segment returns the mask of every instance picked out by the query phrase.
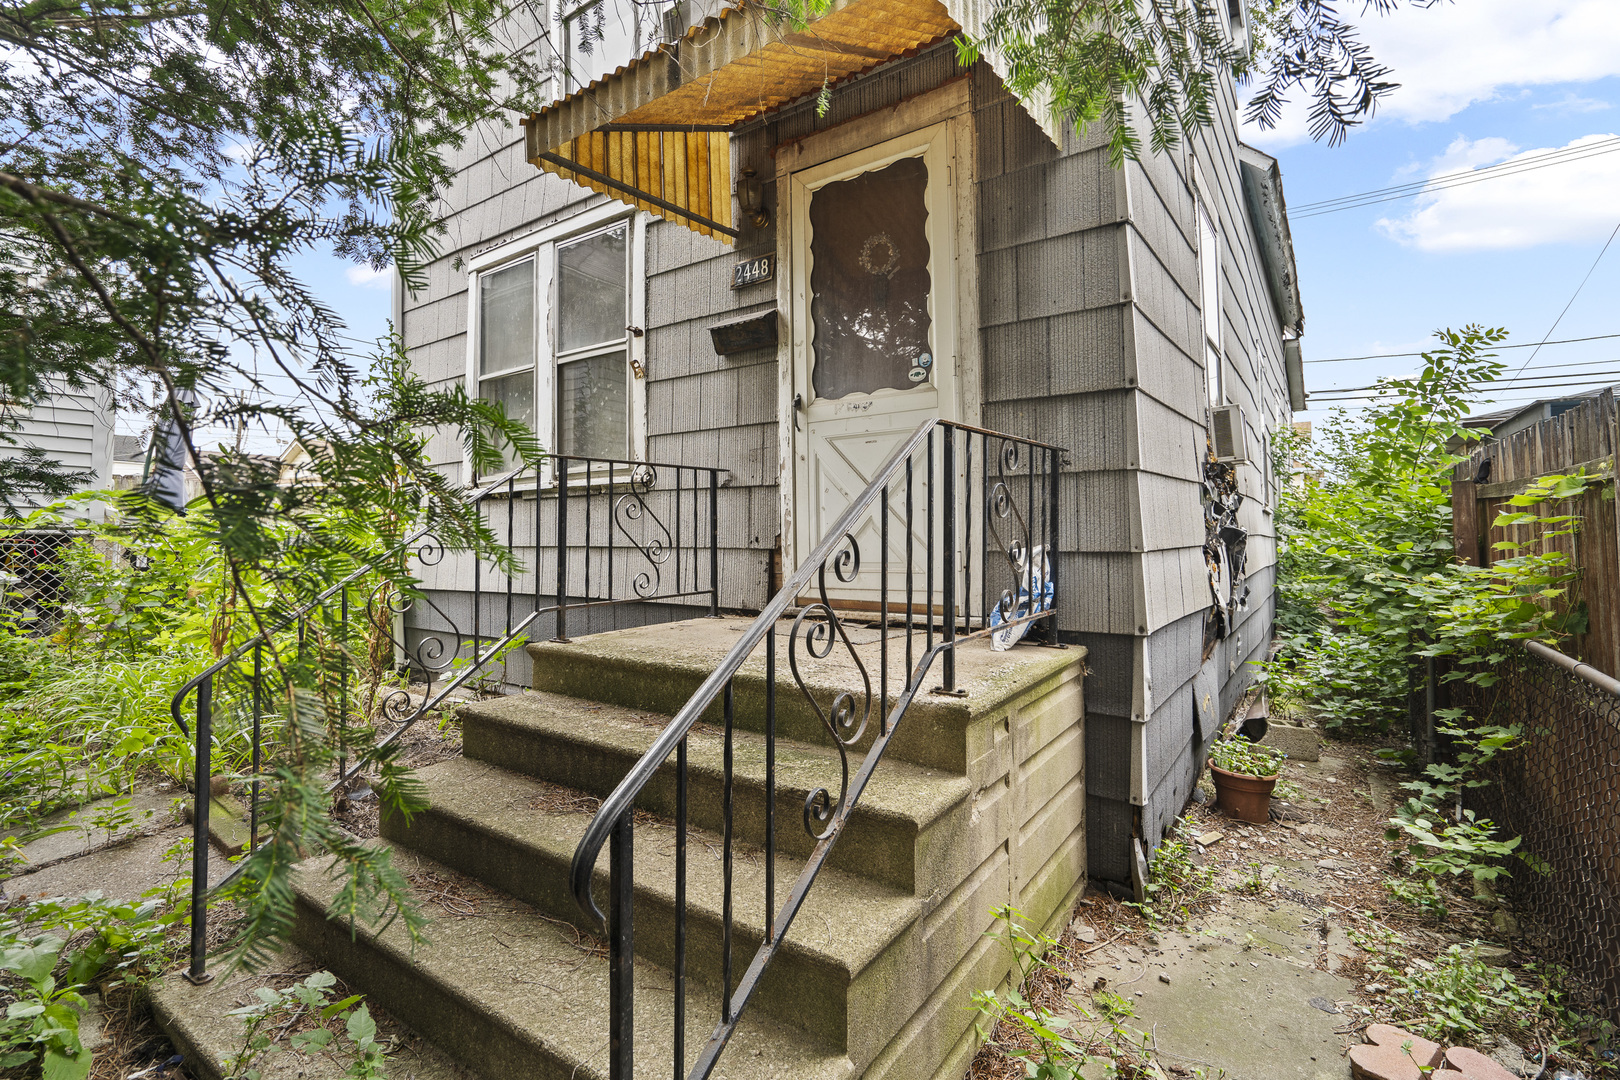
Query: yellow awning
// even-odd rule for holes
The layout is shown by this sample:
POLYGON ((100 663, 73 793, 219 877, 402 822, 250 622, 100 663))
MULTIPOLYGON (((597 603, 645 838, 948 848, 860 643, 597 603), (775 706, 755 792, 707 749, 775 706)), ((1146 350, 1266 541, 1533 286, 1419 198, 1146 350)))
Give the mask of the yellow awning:
MULTIPOLYGON (((690 29, 680 40, 659 47, 525 119, 527 156, 533 164, 623 202, 729 242, 738 235, 732 219, 729 131, 742 122, 963 30, 977 39, 990 9, 988 0, 834 0, 828 12, 800 29, 750 0, 690 29)), ((1045 102, 1025 100, 1023 106, 1056 144, 1060 122, 1045 102)), ((1003 77, 1007 73, 1001 57, 987 51, 983 59, 1003 77)))
POLYGON ((940 0, 835 0, 829 12, 800 29, 749 1, 693 27, 678 41, 652 51, 527 118, 527 156, 533 164, 622 201, 728 242, 737 235, 732 223, 729 130, 748 119, 941 39, 960 28, 940 0))

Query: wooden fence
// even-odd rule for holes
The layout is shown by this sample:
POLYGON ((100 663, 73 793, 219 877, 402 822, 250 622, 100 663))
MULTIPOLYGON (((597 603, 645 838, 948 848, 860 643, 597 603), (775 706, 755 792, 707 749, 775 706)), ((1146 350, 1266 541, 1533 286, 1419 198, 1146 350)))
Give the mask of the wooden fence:
POLYGON ((1564 550, 1579 574, 1568 595, 1571 606, 1586 605, 1587 629, 1561 645, 1565 652, 1612 676, 1620 677, 1620 516, 1614 483, 1617 440, 1617 402, 1610 390, 1560 415, 1477 448, 1468 461, 1457 466, 1452 488, 1454 544, 1460 560, 1482 566, 1513 554, 1495 549, 1498 541, 1530 542, 1535 539, 1531 526, 1496 527, 1494 523, 1501 511, 1524 509, 1542 516, 1578 514, 1582 522, 1574 534, 1546 541, 1546 549, 1564 550), (1581 472, 1597 480, 1578 498, 1523 508, 1510 507, 1508 500, 1528 489, 1540 477, 1581 472))

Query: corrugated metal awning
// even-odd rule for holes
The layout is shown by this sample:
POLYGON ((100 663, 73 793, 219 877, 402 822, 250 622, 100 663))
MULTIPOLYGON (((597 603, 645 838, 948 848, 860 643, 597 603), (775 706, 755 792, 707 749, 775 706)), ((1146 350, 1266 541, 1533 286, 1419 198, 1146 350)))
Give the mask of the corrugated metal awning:
MULTIPOLYGON (((526 119, 528 160, 541 168, 698 231, 730 241, 738 234, 732 223, 729 130, 747 120, 967 28, 972 33, 983 23, 986 0, 834 0, 828 12, 800 29, 750 1, 694 26, 679 40, 648 53, 526 119)), ((1045 108, 1030 111, 1055 141, 1056 128, 1045 108)), ((985 56, 1000 71, 997 57, 985 56)))

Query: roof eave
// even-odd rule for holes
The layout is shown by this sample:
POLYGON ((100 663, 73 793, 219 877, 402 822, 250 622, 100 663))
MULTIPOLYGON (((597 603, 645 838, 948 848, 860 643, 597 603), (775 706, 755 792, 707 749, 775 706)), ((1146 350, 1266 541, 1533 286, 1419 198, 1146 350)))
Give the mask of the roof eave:
POLYGON ((1279 167, 1276 159, 1248 145, 1239 143, 1240 170, 1247 207, 1260 248, 1269 286, 1281 326, 1286 333, 1298 338, 1303 332, 1303 310, 1296 265, 1279 167))

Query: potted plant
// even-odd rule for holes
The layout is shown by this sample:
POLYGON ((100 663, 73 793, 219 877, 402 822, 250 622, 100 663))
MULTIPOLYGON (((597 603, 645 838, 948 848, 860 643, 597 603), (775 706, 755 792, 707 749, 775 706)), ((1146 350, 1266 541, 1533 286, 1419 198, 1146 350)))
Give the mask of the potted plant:
POLYGON ((1272 748, 1252 743, 1239 737, 1215 744, 1210 753, 1210 767, 1217 794, 1217 805, 1228 814, 1248 822, 1262 824, 1269 820, 1270 797, 1278 779, 1282 762, 1286 755, 1272 748))

